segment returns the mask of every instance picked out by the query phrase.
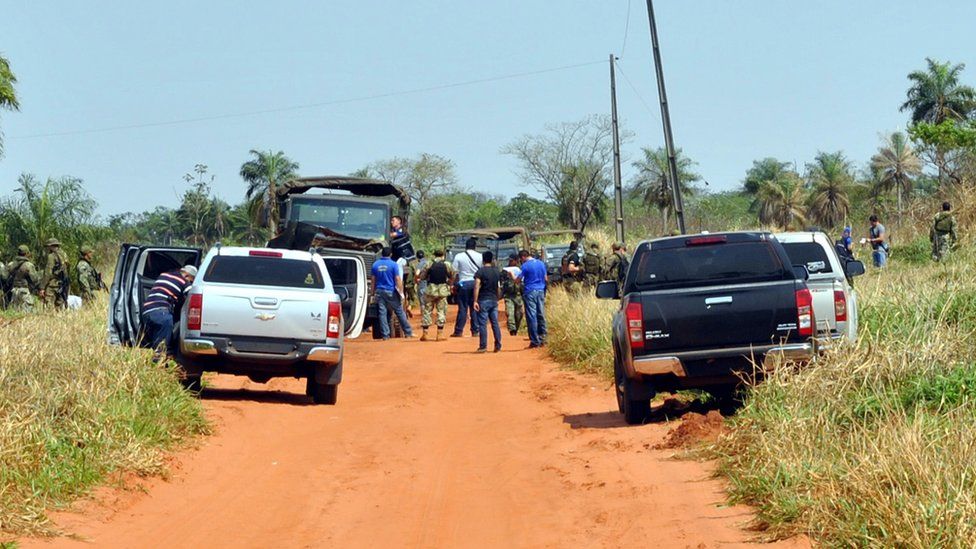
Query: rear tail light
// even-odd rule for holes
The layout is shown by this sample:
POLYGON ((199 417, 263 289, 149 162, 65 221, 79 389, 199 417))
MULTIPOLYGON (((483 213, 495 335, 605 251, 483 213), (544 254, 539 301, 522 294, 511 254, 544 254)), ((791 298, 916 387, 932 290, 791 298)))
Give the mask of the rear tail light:
POLYGON ((835 320, 839 322, 847 320, 847 306, 845 293, 841 290, 834 290, 834 304, 835 320))
POLYGON ((727 237, 723 235, 716 235, 714 236, 705 236, 690 238, 685 241, 685 246, 696 246, 716 244, 727 243, 727 237))
POLYGON ((815 322, 812 301, 812 295, 809 289, 804 288, 796 291, 797 325, 799 335, 808 337, 813 335, 814 323, 815 322))
POLYGON ((625 309, 625 313, 627 324, 627 330, 629 342, 632 349, 642 350, 644 346, 643 313, 641 303, 628 303, 625 309))
POLYGON ((327 326, 327 330, 326 332, 327 338, 338 338, 340 334, 340 328, 342 323, 341 312, 341 307, 339 302, 329 302, 328 307, 327 326))
POLYGON ((201 330, 202 320, 203 294, 198 293, 189 295, 189 305, 187 315, 187 329, 196 331, 201 330))
POLYGON ((283 257, 283 253, 274 251, 262 250, 250 250, 249 253, 250 256, 267 257, 272 257, 279 258, 283 257))

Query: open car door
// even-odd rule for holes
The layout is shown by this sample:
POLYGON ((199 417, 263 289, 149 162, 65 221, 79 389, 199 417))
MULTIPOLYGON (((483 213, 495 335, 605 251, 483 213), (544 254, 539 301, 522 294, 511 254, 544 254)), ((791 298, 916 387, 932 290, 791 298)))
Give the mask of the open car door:
POLYGON ((142 305, 157 278, 163 273, 175 270, 187 265, 199 266, 203 255, 200 249, 190 248, 123 244, 120 250, 113 282, 110 292, 109 319, 109 343, 136 346, 140 339, 142 305))
POLYGON ((322 256, 330 276, 334 289, 340 293, 342 313, 346 338, 356 338, 362 333, 367 307, 367 286, 365 266, 362 260, 356 257, 344 256, 322 256), (346 289, 344 293, 340 291, 340 288, 346 289))

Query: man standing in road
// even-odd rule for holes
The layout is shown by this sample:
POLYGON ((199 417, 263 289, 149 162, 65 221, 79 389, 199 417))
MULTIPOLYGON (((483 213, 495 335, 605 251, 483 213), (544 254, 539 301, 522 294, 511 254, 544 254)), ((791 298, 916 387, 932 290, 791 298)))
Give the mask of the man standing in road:
POLYGON ((474 315, 474 275, 482 265, 482 254, 475 250, 477 243, 476 239, 470 237, 465 244, 465 250, 456 254, 452 262, 452 266, 456 273, 456 277, 458 311, 454 331, 451 337, 462 337, 465 325, 470 315, 471 321, 471 337, 478 336, 478 324, 474 315))
POLYGON ((421 311, 425 302, 424 297, 426 292, 427 282, 426 280, 420 279, 419 275, 430 265, 430 261, 426 257, 424 250, 419 250, 416 254, 417 260, 416 269, 418 274, 417 293, 421 311))
POLYGON ((10 281, 11 290, 10 309, 28 312, 33 310, 36 301, 34 293, 38 290, 41 278, 30 258, 31 254, 29 248, 25 245, 19 245, 17 251, 17 257, 7 265, 8 276, 10 281))
POLYGON ((507 320, 507 324, 508 330, 511 336, 516 336, 523 322, 523 304, 521 286, 518 280, 521 271, 517 254, 511 254, 508 258, 508 266, 503 270, 501 280, 502 297, 504 297, 507 320))
POLYGON ((421 341, 428 341, 428 330, 431 324, 433 314, 436 308, 437 318, 437 331, 436 340, 440 342, 443 338, 442 332, 446 322, 447 306, 447 300, 450 294, 450 284, 454 274, 452 267, 445 262, 445 251, 439 249, 434 251, 434 261, 420 272, 420 278, 426 285, 423 296, 422 315, 422 330, 421 341))
POLYGON ((869 219, 871 226, 869 230, 869 238, 865 240, 862 239, 862 243, 866 242, 870 244, 872 248, 872 258, 874 266, 878 268, 885 268, 889 251, 889 245, 885 227, 879 221, 877 215, 871 215, 869 219))
POLYGON ((545 263, 538 259, 532 257, 528 251, 522 250, 520 254, 522 268, 519 278, 523 285, 523 296, 530 340, 529 348, 536 348, 544 345, 548 336, 545 315, 545 293, 548 280, 545 263))
POLYGON ((186 296, 197 274, 197 267, 188 264, 177 271, 164 273, 156 280, 143 305, 142 317, 144 338, 156 352, 156 356, 171 355, 175 353, 175 342, 173 335, 174 317, 179 314, 186 296), (165 342, 165 348, 160 347, 165 342))
POLYGON ((498 320, 498 300, 500 293, 500 281, 501 271, 493 265, 494 258, 491 251, 486 251, 483 255, 483 266, 475 273, 474 302, 474 308, 478 315, 480 344, 476 352, 483 353, 487 351, 488 329, 490 324, 494 340, 494 352, 499 352, 501 348, 501 331, 498 320))
POLYGON ((398 264, 391 259, 392 251, 390 247, 383 247, 381 254, 382 258, 373 263, 371 271, 371 286, 375 289, 382 340, 388 340, 390 336, 389 311, 392 310, 403 330, 406 338, 413 338, 412 329, 407 318, 402 305, 403 287, 402 277, 398 264))
POLYGON ((929 236, 933 246, 933 251, 932 256, 935 261, 941 261, 949 252, 956 243, 958 238, 956 233, 957 223, 955 218, 951 212, 951 204, 948 202, 943 202, 941 211, 935 216, 929 236))
POLYGON ((66 254, 61 249, 61 244, 59 240, 52 238, 46 242, 47 251, 46 264, 42 278, 40 295, 46 307, 66 308, 69 281, 68 276, 68 263, 66 254))

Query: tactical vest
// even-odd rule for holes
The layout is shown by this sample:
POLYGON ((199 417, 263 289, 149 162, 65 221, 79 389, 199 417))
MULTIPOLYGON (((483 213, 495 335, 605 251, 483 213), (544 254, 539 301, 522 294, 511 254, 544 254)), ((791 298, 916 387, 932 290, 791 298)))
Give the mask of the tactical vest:
POLYGON ((951 232, 952 226, 952 219, 950 215, 939 215, 935 221, 934 228, 936 232, 946 234, 951 232))
POLYGON ((28 276, 28 269, 25 267, 29 260, 23 260, 17 259, 13 261, 18 264, 12 268, 9 276, 11 280, 11 286, 15 288, 30 288, 31 285, 28 276))
POLYGON ((427 282, 430 284, 446 284, 448 280, 448 268, 444 261, 436 261, 427 269, 427 282))
POLYGON ((599 255, 589 252, 585 254, 583 261, 583 265, 586 275, 599 276, 601 269, 601 261, 599 255))

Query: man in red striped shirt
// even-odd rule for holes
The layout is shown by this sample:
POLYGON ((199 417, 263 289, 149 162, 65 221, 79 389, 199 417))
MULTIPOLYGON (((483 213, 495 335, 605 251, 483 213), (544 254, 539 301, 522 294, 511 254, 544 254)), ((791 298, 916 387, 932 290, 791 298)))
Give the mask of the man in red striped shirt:
POLYGON ((188 264, 177 271, 164 273, 156 280, 144 303, 142 316, 143 324, 144 342, 148 342, 152 348, 158 351, 161 343, 166 341, 166 354, 172 354, 175 346, 172 336, 175 315, 179 314, 186 295, 197 273, 196 267, 188 264))

